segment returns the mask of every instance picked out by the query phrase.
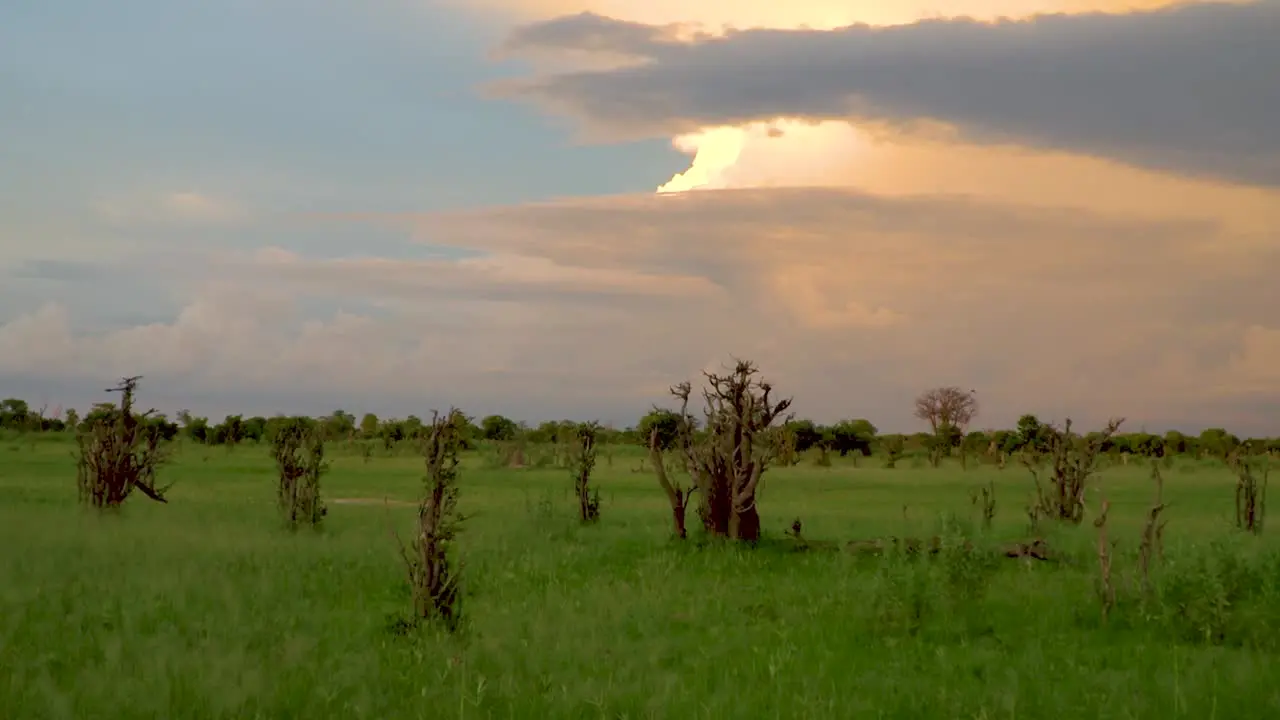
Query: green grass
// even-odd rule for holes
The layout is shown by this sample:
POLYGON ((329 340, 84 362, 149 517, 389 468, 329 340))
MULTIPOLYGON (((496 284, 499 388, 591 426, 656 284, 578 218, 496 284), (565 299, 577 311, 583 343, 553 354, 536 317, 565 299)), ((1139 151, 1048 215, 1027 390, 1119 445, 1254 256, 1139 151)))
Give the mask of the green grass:
MULTIPOLYGON (((414 524, 412 507, 333 504, 322 532, 284 533, 275 514, 273 476, 266 448, 186 449, 166 473, 176 483, 168 506, 133 497, 120 514, 100 516, 77 508, 68 443, 0 443, 0 716, 7 718, 769 718, 1280 718, 1280 553, 1269 537, 1242 537, 1231 529, 1233 476, 1209 464, 1184 463, 1166 471, 1167 549, 1156 600, 1142 604, 1133 585, 1137 538, 1152 489, 1145 468, 1113 468, 1100 479, 1110 498, 1122 603, 1104 626, 1096 600, 1092 526, 1053 531, 1050 542, 1071 552, 1075 565, 980 560, 955 552, 930 561, 856 558, 842 553, 793 553, 779 537, 796 516, 810 539, 847 540, 885 535, 930 535, 950 513, 949 533, 969 532, 979 544, 1024 538, 1028 476, 1023 469, 898 468, 792 467, 770 474, 760 500, 769 540, 754 550, 671 542, 669 512, 652 476, 632 471, 640 455, 623 453, 597 471, 605 507, 599 526, 577 527, 567 470, 487 470, 479 457, 468 458, 461 484, 467 521, 460 543, 464 567, 466 629, 455 638, 429 628, 403 636, 391 629, 412 605, 390 529, 407 536, 414 524), (1000 507, 991 538, 972 530, 969 489, 994 478, 1000 507)), ((325 497, 416 499, 422 466, 416 458, 337 456, 323 487, 325 497)))

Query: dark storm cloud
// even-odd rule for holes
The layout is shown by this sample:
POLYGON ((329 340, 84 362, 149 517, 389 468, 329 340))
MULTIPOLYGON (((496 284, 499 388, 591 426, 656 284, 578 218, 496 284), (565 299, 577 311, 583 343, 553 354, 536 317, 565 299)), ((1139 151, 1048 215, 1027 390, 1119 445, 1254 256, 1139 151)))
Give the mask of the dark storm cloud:
POLYGON ((687 43, 673 42, 671 29, 617 21, 587 13, 526 26, 509 38, 506 51, 575 50, 644 56, 645 63, 606 70, 560 73, 505 83, 494 90, 581 118, 595 136, 624 138, 676 134, 709 125, 733 124, 782 116, 890 121, 943 120, 977 141, 1010 142, 1109 157, 1152 168, 1272 186, 1280 185, 1280 26, 1280 1, 1268 0, 1251 4, 1192 4, 1133 14, 1044 15, 1023 21, 932 20, 884 29, 861 25, 830 31, 749 29, 687 43))

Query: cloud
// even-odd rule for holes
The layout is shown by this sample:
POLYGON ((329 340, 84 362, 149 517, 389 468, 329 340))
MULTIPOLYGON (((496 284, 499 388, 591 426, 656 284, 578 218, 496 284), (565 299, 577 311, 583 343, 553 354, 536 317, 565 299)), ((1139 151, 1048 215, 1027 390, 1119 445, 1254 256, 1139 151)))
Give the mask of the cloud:
POLYGON ((649 0, 645 2, 630 0, 452 0, 460 9, 483 12, 493 18, 522 21, 541 20, 584 12, 645 24, 664 25, 674 23, 712 33, 723 33, 726 29, 783 28, 833 29, 856 23, 879 25, 899 24, 940 16, 966 16, 984 19, 1015 17, 1047 12, 1123 12, 1172 4, 1181 0, 950 0, 944 5, 933 0, 794 0, 787 2, 772 0, 701 0, 695 3, 684 0, 649 0))
POLYGON ((1221 225, 1206 221, 1127 220, 1070 210, 989 204, 957 196, 886 198, 834 189, 773 189, 608 197, 418 216, 362 217, 474 252, 460 260, 310 259, 280 250, 213 256, 200 263, 209 282, 193 287, 183 309, 170 320, 111 331, 79 332, 66 308, 54 302, 0 326, 0 377, 109 379, 141 372, 171 395, 270 392, 328 405, 356 402, 402 414, 452 402, 476 411, 503 411, 531 419, 565 415, 627 422, 664 396, 664 387, 737 355, 755 358, 782 390, 795 394, 798 412, 820 419, 865 415, 890 428, 910 428, 910 398, 925 386, 956 383, 979 389, 991 425, 1011 423, 1022 411, 1095 423, 1114 413, 1142 422, 1237 423, 1255 421, 1261 411, 1231 409, 1280 392, 1273 358, 1280 243, 1232 243, 1221 225), (337 306, 320 315, 305 306, 312 297, 326 297, 337 306))
POLYGON ((733 32, 718 38, 680 44, 641 24, 618 21, 583 14, 546 21, 517 32, 508 49, 562 47, 581 51, 606 47, 610 38, 627 38, 614 49, 647 57, 646 63, 603 70, 557 73, 501 83, 498 92, 580 118, 591 135, 614 139, 687 134, 708 128, 787 118, 884 122, 900 128, 935 120, 954 127, 969 141, 1023 145, 1113 158, 1149 168, 1271 186, 1280 185, 1280 149, 1273 128, 1280 125, 1280 91, 1271 68, 1280 66, 1280 1, 1190 4, 1127 14, 1044 15, 1020 21, 933 20, 892 27, 853 26, 829 31, 759 29, 733 32))
POLYGON ((105 268, 102 264, 75 260, 37 259, 20 262, 9 274, 11 278, 20 279, 78 283, 99 280, 103 278, 105 268))
POLYGON ((714 150, 728 144, 702 134, 679 138, 685 148, 699 151, 701 172, 684 173, 682 180, 708 189, 824 186, 854 188, 886 196, 928 195, 962 190, 966 195, 992 202, 1039 207, 1069 207, 1128 219, 1208 221, 1221 224, 1241 235, 1273 235, 1280 226, 1280 190, 1237 185, 1146 170, 1104 159, 1059 152, 1035 151, 1012 145, 982 145, 960 142, 947 132, 931 137, 907 137, 875 127, 856 127, 843 122, 818 123, 774 122, 736 128, 735 159, 732 163, 715 162, 714 150))
POLYGON ((1260 325, 1252 325, 1245 330, 1240 349, 1232 357, 1224 384, 1242 393, 1262 392, 1274 392, 1280 385, 1280 328, 1270 328, 1260 325))
POLYGON ((245 209, 229 199, 192 191, 179 191, 159 194, 142 194, 94 201, 91 206, 99 218, 111 224, 131 226, 160 224, 221 225, 239 222, 249 218, 245 209))

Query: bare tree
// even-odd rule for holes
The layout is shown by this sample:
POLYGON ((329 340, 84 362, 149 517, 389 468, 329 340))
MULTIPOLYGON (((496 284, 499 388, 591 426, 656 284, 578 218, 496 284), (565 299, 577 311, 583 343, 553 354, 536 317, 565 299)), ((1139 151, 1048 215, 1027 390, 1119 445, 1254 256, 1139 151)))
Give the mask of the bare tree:
POLYGON ((1033 525, 1041 518, 1049 518, 1079 524, 1083 521, 1085 509, 1084 497, 1089 478, 1098 472, 1101 449, 1116 434, 1124 418, 1117 418, 1110 421, 1103 431, 1083 437, 1073 433, 1071 420, 1067 419, 1062 429, 1047 425, 1047 450, 1043 452, 1031 450, 1023 458, 1023 463, 1031 473, 1035 486, 1029 513, 1033 525))
POLYGON ((573 468, 575 490, 579 504, 579 516, 582 523, 591 523, 600 520, 600 498, 598 488, 592 487, 591 478, 597 459, 597 437, 599 426, 596 422, 578 424, 576 428, 577 446, 571 457, 573 468))
POLYGON ((673 482, 668 472, 662 455, 659 428, 654 427, 650 434, 649 443, 650 462, 659 482, 671 505, 672 510, 675 536, 681 539, 687 538, 686 514, 689 497, 695 488, 683 488, 677 480, 673 482))
POLYGON ((323 437, 316 423, 308 418, 292 418, 279 428, 272 440, 272 455, 276 463, 278 474, 277 500, 279 509, 287 527, 294 530, 301 524, 318 526, 327 512, 320 496, 320 478, 329 469, 324 457, 324 444, 323 437))
POLYGON ((1229 454, 1226 460, 1227 465, 1238 477, 1235 493, 1236 523, 1238 528, 1256 534, 1261 534, 1266 511, 1266 493, 1270 470, 1270 462, 1268 456, 1258 459, 1249 457, 1246 452, 1246 448, 1242 446, 1229 454))
POLYGON ((1149 510, 1142 534, 1139 550, 1139 575, 1144 594, 1148 598, 1152 597, 1153 591, 1150 574, 1153 557, 1163 558, 1163 532, 1168 520, 1161 520, 1161 514, 1166 507, 1163 497, 1163 478, 1159 469, 1159 463, 1152 462, 1152 476, 1156 487, 1154 503, 1149 510))
MULTIPOLYGON (((772 400, 772 385, 756 378, 758 371, 750 361, 737 361, 734 370, 724 375, 703 372, 708 384, 703 391, 705 423, 705 432, 694 438, 695 421, 688 409, 693 387, 688 381, 672 388, 672 393, 681 400, 679 442, 687 468, 701 497, 699 512, 705 528, 713 536, 752 541, 759 538, 760 522, 756 501, 760 480, 770 464, 775 461, 781 448, 781 426, 792 418, 786 412, 792 403, 790 399, 772 400)), ((688 498, 670 483, 665 472, 658 479, 671 500, 679 534, 683 507, 688 498)), ((651 438, 651 453, 655 468, 661 467, 661 455, 655 438, 651 438)))
POLYGON ((462 445, 463 429, 469 421, 461 411, 452 408, 445 416, 434 412, 422 448, 426 463, 426 492, 419 505, 417 538, 408 546, 396 536, 407 571, 413 598, 416 620, 441 619, 450 630, 456 629, 460 618, 459 564, 451 555, 453 542, 464 518, 457 509, 459 451, 462 445))
POLYGON ((77 434, 77 478, 80 501, 99 509, 119 507, 134 489, 155 501, 165 503, 167 487, 156 487, 157 470, 168 460, 168 454, 162 446, 160 433, 148 422, 154 410, 136 414, 132 408, 139 376, 121 379, 120 385, 106 391, 121 393, 120 405, 105 416, 98 418, 77 434))
POLYGON ((976 391, 972 390, 966 392, 957 387, 950 386, 934 388, 925 391, 916 398, 914 416, 929 423, 932 431, 936 434, 940 428, 950 426, 964 432, 979 410, 976 391))

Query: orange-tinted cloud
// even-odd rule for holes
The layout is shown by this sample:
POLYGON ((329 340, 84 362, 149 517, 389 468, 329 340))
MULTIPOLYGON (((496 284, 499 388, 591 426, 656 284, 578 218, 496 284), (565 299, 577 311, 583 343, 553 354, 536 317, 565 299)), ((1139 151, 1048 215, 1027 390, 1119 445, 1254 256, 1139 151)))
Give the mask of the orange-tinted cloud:
MULTIPOLYGON (((975 140, 954 117, 903 126, 895 120, 851 126, 843 118, 818 124, 739 113, 688 112, 687 99, 657 82, 698 49, 680 48, 650 66, 592 65, 622 87, 652 72, 655 85, 632 97, 640 123, 674 134, 686 126, 665 124, 672 116, 692 120, 678 144, 704 155, 676 185, 744 190, 578 199, 421 217, 377 217, 425 240, 482 252, 467 260, 307 259, 280 250, 191 260, 208 284, 192 285, 183 311, 167 321, 90 334, 57 302, 0 326, 0 373, 102 379, 141 372, 150 380, 212 393, 239 390, 315 395, 332 392, 372 405, 393 398, 421 412, 432 403, 454 402, 530 417, 638 416, 673 383, 737 355, 755 358, 784 392, 795 393, 798 412, 821 420, 864 415, 891 429, 910 427, 910 397, 924 386, 953 383, 978 388, 987 412, 979 424, 1007 424, 1023 411, 1096 423, 1115 413, 1141 423, 1223 424, 1243 432, 1272 432, 1280 407, 1276 273, 1280 270, 1280 200, 1272 190, 1128 167, 1099 147, 1052 151, 1028 149, 1035 133, 975 140), (310 296, 344 308, 320 317, 304 309, 310 296)), ((925 3, 741 2, 691 5, 595 2, 586 6, 492 1, 538 13, 587 9, 660 25, 684 20, 779 27, 844 25, 850 18, 883 24, 918 19, 925 3)), ((621 27, 596 21, 594 32, 573 41, 590 53, 652 54, 653 41, 690 32, 621 27)), ((955 3, 955 12, 1118 9, 1163 3, 1023 3, 955 3)), ((1206 130, 1181 159, 1192 171, 1214 171, 1204 152, 1220 137, 1206 130)), ((1104 124, 1131 120, 1131 105, 1111 103, 1104 124)), ((778 56, 759 53, 753 73, 767 75, 778 56)), ((778 104, 790 115, 806 115, 805 104, 778 104)), ((727 74, 709 90, 733 90, 727 74)))
POLYGON ((217 283, 200 292, 174 321, 101 334, 82 334, 56 305, 0 328, 0 372, 86 377, 141 372, 153 378, 180 377, 192 387, 315 391, 335 387, 370 399, 427 395, 449 401, 559 412, 638 414, 668 385, 735 354, 755 358, 805 414, 821 419, 858 414, 895 428, 909 426, 910 395, 924 386, 956 383, 979 389, 992 424, 1011 422, 1024 411, 1094 423, 1118 413, 1140 422, 1256 423, 1258 398, 1280 398, 1280 379, 1264 370, 1274 364, 1280 242, 1240 244, 1215 222, 1108 218, 1072 209, 1033 208, 944 197, 883 198, 832 189, 770 189, 600 198, 418 217, 377 218, 497 258, 491 261, 307 260, 278 252, 203 262, 204 272, 217 283), (302 316, 294 305, 311 295, 378 311, 347 310, 324 320, 302 316))
MULTIPOLYGON (((1177 219, 1204 221, 1222 225, 1236 236, 1235 242, 1248 242, 1250 237, 1275 233, 1280 226, 1280 190, 1223 183, 1209 179, 1184 177, 1137 168, 1110 160, 1060 152, 1038 151, 1014 145, 976 145, 960 141, 945 130, 911 135, 873 128, 860 128, 841 122, 817 123, 767 123, 734 130, 744 139, 733 154, 733 162, 711 163, 714 172, 704 172, 696 178, 704 188, 845 187, 887 196, 954 194, 990 201, 1041 207, 1073 207, 1100 214, 1157 221, 1177 219)), ((696 137, 689 147, 700 147, 696 137)))
POLYGON ((796 28, 831 29, 855 23, 878 25, 901 24, 924 18, 966 16, 989 20, 1001 17, 1022 17, 1045 12, 1122 12, 1172 5, 1180 0, 952 0, 944 4, 928 0, 898 0, 892 3, 873 0, 796 0, 790 3, 771 0, 702 0, 695 2, 680 0, 651 0, 644 2, 629 0, 454 0, 460 9, 483 11, 493 17, 525 22, 588 12, 619 19, 649 24, 685 23, 698 25, 709 32, 725 28, 796 28))

